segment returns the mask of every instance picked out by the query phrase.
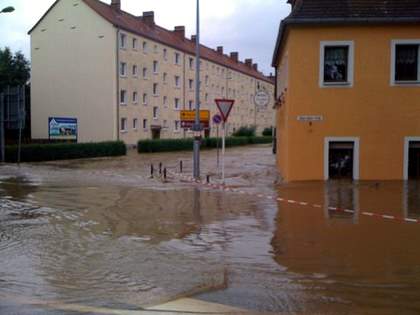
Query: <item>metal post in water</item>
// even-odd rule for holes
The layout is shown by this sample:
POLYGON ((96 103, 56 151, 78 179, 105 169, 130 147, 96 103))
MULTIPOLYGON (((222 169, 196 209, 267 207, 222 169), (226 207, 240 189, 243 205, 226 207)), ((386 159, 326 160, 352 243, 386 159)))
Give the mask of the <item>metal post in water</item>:
POLYGON ((196 88, 195 107, 195 123, 193 129, 195 133, 194 138, 194 152, 193 156, 194 164, 194 168, 193 172, 194 178, 198 180, 200 177, 200 146, 201 142, 200 135, 201 131, 200 118, 200 2, 201 1, 197 0, 197 13, 196 28, 197 26, 196 35, 196 85, 195 90, 196 88))
POLYGON ((206 180, 207 184, 211 183, 210 182, 210 175, 207 175, 206 180))
POLYGON ((0 94, 0 162, 4 163, 5 161, 5 144, 4 125, 4 93, 0 94))
POLYGON ((183 162, 181 159, 180 164, 180 173, 183 173, 183 162))
POLYGON ((162 175, 162 163, 159 163, 159 175, 162 175))
POLYGON ((17 161, 18 165, 20 164, 21 160, 21 152, 22 132, 22 120, 24 116, 22 114, 22 108, 20 105, 22 101, 24 105, 25 99, 24 92, 25 94, 24 86, 22 89, 22 95, 21 92, 21 87, 18 87, 18 103, 17 101, 18 107, 18 117, 19 129, 18 148, 18 152, 17 161), (22 98, 21 100, 21 96, 23 96, 22 98))
POLYGON ((164 181, 166 181, 167 177, 167 169, 165 168, 164 167, 163 174, 164 181))
POLYGON ((151 164, 150 173, 151 171, 151 178, 154 178, 154 166, 155 165, 151 164))

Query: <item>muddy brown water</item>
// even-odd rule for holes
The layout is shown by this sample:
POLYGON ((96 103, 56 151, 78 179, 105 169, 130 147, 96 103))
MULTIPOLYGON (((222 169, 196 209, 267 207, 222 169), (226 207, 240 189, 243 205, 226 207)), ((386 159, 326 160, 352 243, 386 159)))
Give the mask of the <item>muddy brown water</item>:
MULTIPOLYGON (((158 303, 182 296, 188 296, 256 311, 313 314, 420 314, 420 224, 364 216, 361 212, 368 211, 404 218, 420 219, 420 182, 317 182, 282 184, 277 182, 274 159, 268 146, 253 146, 228 150, 227 165, 228 184, 251 193, 262 193, 323 206, 318 208, 278 202, 253 196, 212 190, 170 178, 168 183, 148 178, 150 163, 163 163, 176 172, 179 160, 183 160, 187 172, 191 171, 191 153, 158 154, 139 156, 132 151, 127 157, 107 159, 28 164, 20 166, 5 165, 0 167, 0 314, 65 314, 53 307, 54 303, 84 305, 131 310, 158 303), (332 212, 327 207, 354 209, 356 214, 332 212)), ((212 174, 212 181, 217 181, 214 150, 203 153, 203 174, 212 174)))

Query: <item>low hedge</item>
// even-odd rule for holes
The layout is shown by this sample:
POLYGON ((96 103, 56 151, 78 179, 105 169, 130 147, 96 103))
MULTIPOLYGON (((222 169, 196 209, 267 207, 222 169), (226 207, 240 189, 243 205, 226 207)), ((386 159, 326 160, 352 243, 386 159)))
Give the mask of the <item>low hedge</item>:
MULTIPOLYGON (((33 162, 48 161, 74 159, 89 158, 101 157, 116 156, 126 155, 127 151, 126 145, 120 141, 115 141, 111 142, 89 143, 67 143, 45 144, 34 144, 22 145, 21 150, 21 162, 33 162)), ((14 163, 17 162, 18 146, 7 146, 5 151, 6 155, 6 162, 14 163)))
MULTIPOLYGON (((138 152, 141 153, 169 152, 176 151, 191 151, 193 148, 193 139, 190 138, 186 139, 173 139, 151 140, 140 140, 138 143, 138 152)), ((230 137, 226 139, 226 147, 230 147, 247 145, 252 144, 261 144, 272 143, 273 140, 272 137, 230 137)), ((218 139, 216 138, 206 138, 202 140, 201 149, 207 149, 216 148, 218 139)), ((222 142, 219 138, 219 142, 220 148, 222 142)))

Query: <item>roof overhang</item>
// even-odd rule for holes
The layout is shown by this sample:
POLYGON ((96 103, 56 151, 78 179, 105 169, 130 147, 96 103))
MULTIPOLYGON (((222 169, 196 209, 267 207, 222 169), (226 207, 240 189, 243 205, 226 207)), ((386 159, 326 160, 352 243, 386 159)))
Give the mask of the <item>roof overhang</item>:
POLYGON ((402 24, 420 24, 420 18, 416 17, 405 17, 383 18, 380 17, 376 18, 353 18, 355 17, 347 18, 296 18, 290 17, 283 20, 280 24, 279 31, 275 48, 272 62, 272 66, 276 68, 281 51, 286 35, 287 29, 291 26, 335 26, 358 25, 384 25, 391 24, 389 25, 402 24))

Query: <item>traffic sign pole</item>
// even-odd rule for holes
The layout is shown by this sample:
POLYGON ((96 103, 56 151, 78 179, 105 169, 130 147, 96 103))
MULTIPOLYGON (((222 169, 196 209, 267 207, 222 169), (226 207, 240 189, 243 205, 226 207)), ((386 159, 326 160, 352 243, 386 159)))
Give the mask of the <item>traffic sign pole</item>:
POLYGON ((225 122, 223 122, 222 129, 223 127, 222 136, 222 182, 224 185, 225 181, 225 153, 226 137, 226 133, 225 122))

